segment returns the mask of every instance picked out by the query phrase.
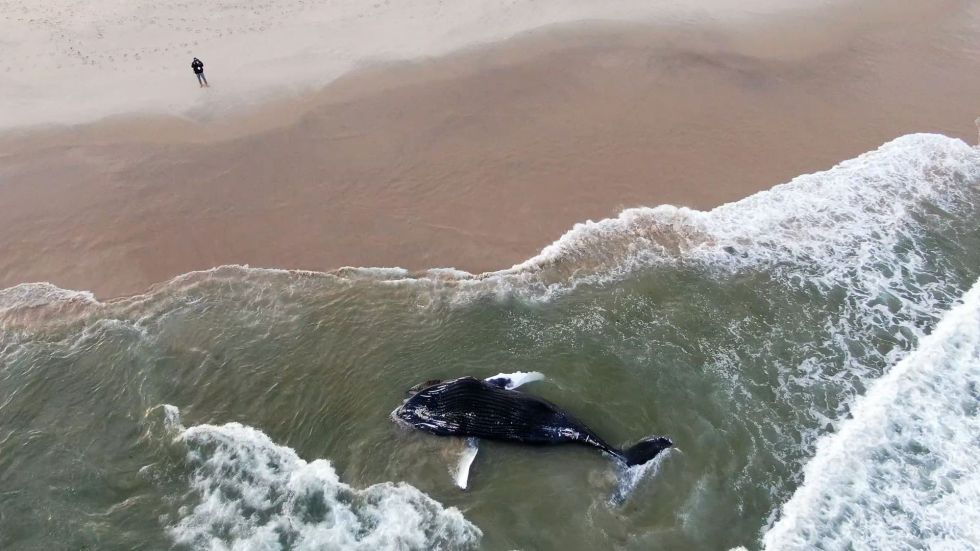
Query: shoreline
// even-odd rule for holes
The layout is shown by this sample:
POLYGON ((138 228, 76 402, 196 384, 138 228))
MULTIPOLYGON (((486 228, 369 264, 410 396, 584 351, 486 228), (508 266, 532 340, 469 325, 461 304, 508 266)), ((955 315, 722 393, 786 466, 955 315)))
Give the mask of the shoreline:
MULTIPOLYGON (((278 100, 223 125, 157 117, 123 118, 73 128, 0 134, 0 207, 12 214, 0 228, 0 289, 31 281, 49 281, 62 288, 90 290, 101 299, 135 294, 180 274, 231 264, 327 272, 342 266, 400 266, 412 272, 450 266, 478 274, 521 263, 581 221, 612 217, 625 208, 669 203, 706 210, 853 157, 907 132, 937 132, 973 142, 975 109, 968 91, 978 89, 980 78, 967 71, 971 56, 955 50, 968 36, 948 32, 957 25, 975 31, 970 17, 920 21, 919 33, 883 30, 801 58, 797 47, 784 58, 776 48, 760 58, 731 47, 744 35, 690 34, 691 27, 585 24, 539 32, 437 58, 377 66, 347 75, 321 91, 297 98, 278 100), (932 87, 928 78, 959 84, 954 91, 932 87)), ((751 37, 753 46, 782 43, 792 28, 751 37)))

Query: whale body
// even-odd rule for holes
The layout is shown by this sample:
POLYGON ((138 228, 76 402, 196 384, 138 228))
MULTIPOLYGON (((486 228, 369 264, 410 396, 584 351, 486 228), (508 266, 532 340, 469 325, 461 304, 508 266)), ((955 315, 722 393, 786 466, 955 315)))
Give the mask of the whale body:
POLYGON ((469 376, 448 381, 435 383, 420 389, 392 413, 392 418, 402 424, 440 436, 454 436, 540 445, 576 443, 597 448, 628 466, 641 465, 673 445, 669 438, 658 436, 645 439, 626 449, 619 449, 608 444, 583 423, 554 404, 542 398, 507 388, 509 382, 505 379, 478 380, 469 376))

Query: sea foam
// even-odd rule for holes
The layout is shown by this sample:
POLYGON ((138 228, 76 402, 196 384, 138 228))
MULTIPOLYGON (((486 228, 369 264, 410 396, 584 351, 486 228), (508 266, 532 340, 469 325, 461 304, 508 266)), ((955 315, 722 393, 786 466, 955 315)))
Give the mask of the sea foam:
MULTIPOLYGON (((951 214, 975 208, 980 187, 980 152, 960 140, 932 134, 914 134, 901 137, 825 171, 799 176, 790 182, 708 211, 668 205, 625 209, 614 218, 579 223, 538 254, 510 268, 478 274, 440 269, 416 273, 384 273, 384 283, 415 284, 451 296, 453 301, 465 302, 478 297, 519 297, 529 300, 550 300, 583 285, 599 285, 619 281, 638 270, 683 262, 725 272, 778 266, 805 267, 808 271, 791 270, 785 277, 826 288, 842 285, 860 288, 863 294, 902 286, 903 270, 916 272, 922 259, 913 254, 903 255, 894 250, 897 244, 914 239, 932 208, 951 214)), ((346 277, 375 278, 373 269, 345 268, 346 277)), ((935 301, 927 284, 923 289, 922 308, 929 309, 935 301)))
POLYGON ((167 529, 175 543, 197 549, 285 549, 310 550, 317 549, 362 550, 389 549, 421 550, 438 548, 469 549, 478 544, 483 533, 454 508, 446 508, 414 487, 404 483, 379 483, 360 490, 341 482, 330 462, 320 459, 308 462, 298 457, 294 450, 276 444, 261 431, 234 422, 220 426, 200 425, 186 429, 177 438, 187 446, 186 462, 191 468, 189 503, 180 509, 181 518, 167 529))
MULTIPOLYGON (((920 215, 936 207, 949 214, 976 208, 980 187, 980 151, 960 140, 933 134, 906 135, 825 171, 798 176, 789 182, 707 211, 669 205, 625 209, 613 218, 579 223, 536 255, 509 268, 477 274, 450 268, 435 268, 415 273, 400 268, 345 267, 329 272, 227 265, 177 276, 167 284, 154 287, 150 293, 168 293, 175 287, 192 286, 211 279, 279 276, 374 282, 389 285, 412 285, 459 304, 482 298, 517 297, 528 300, 550 300, 583 285, 599 285, 619 281, 637 270, 684 261, 727 272, 752 267, 800 265, 819 269, 787 275, 826 287, 843 284, 878 290, 897 286, 904 275, 900 267, 914 272, 920 259, 913 255, 899 256, 892 248, 904 239, 914 238, 921 225, 920 215)), ((29 284, 0 291, 0 313, 91 295, 69 291, 59 294, 48 284, 29 284)), ((935 297, 925 296, 924 310, 931 307, 935 297)))
POLYGON ((980 152, 961 141, 938 135, 917 134, 900 137, 854 159, 848 160, 826 171, 800 176, 787 183, 706 212, 671 205, 626 209, 615 218, 579 224, 535 256, 507 270, 485 275, 512 276, 553 272, 569 272, 572 280, 599 281, 614 279, 641 267, 685 259, 698 260, 718 267, 735 268, 751 264, 773 264, 789 262, 821 266, 823 282, 835 281, 889 258, 880 257, 899 240, 914 231, 916 221, 911 217, 929 201, 954 211, 975 200, 980 187, 980 152))
POLYGON ((856 402, 850 419, 842 423, 840 430, 819 440, 816 454, 804 469, 804 482, 782 509, 781 518, 764 537, 765 549, 970 549, 980 542, 980 464, 976 460, 980 447, 980 285, 979 281, 921 342, 919 347, 873 384, 865 396, 856 402))
POLYGON ((53 303, 65 303, 74 302, 84 304, 99 304, 92 293, 88 291, 76 291, 63 289, 53 284, 46 282, 24 283, 0 290, 0 315, 10 310, 17 309, 23 309, 47 305, 53 303))
MULTIPOLYGON (((297 289, 338 284, 395 285, 465 305, 477 298, 506 296, 545 302, 581 285, 605 285, 643 269, 681 264, 723 275, 761 271, 781 283, 834 296, 843 304, 828 321, 832 348, 849 355, 848 343, 867 341, 874 328, 908 332, 907 351, 962 292, 965 283, 943 264, 956 254, 927 255, 921 236, 976 220, 980 183, 980 152, 959 140, 923 134, 902 137, 824 172, 801 176, 788 183, 707 212, 671 206, 629 209, 612 219, 580 224, 536 256, 509 269, 477 275, 442 269, 413 274, 397 269, 347 269, 323 273, 227 266, 186 274, 135 298, 98 303, 89 293, 64 292, 48 284, 31 284, 0 291, 0 329, 34 319, 51 306, 51 315, 99 307, 107 317, 140 318, 148 307, 163 311, 230 282, 243 286, 243 302, 256 300, 253 283, 272 291, 258 298, 273 302, 297 289)), ((845 394, 839 411, 814 411, 839 429, 836 435, 821 440, 815 459, 805 464, 804 481, 764 540, 772 548, 842 545, 843 537, 869 542, 877 538, 916 537, 937 547, 977 537, 969 504, 977 502, 977 476, 964 461, 976 454, 976 378, 976 325, 977 288, 902 362, 905 351, 868 352, 875 358, 846 358, 829 378, 819 361, 788 366, 777 392, 793 387, 801 409, 813 401, 808 381, 830 383, 855 396, 889 364, 894 369, 858 401, 851 420, 845 416, 851 402, 845 394)), ((478 543, 480 531, 454 509, 444 507, 409 485, 384 483, 360 490, 341 482, 327 460, 306 461, 253 428, 234 424, 194 427, 181 434, 192 472, 186 506, 168 529, 176 542, 203 548, 250 547, 276 541, 343 548, 469 546, 478 543)), ((805 458, 812 450, 804 437, 805 458)))

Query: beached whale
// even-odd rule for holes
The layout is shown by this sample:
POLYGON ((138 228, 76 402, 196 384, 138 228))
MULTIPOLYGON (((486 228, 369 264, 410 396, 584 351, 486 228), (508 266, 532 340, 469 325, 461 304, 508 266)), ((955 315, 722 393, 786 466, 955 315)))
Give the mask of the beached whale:
MULTIPOLYGON (((596 447, 628 467, 645 463, 673 445, 670 439, 658 436, 645 439, 626 449, 618 449, 608 444, 583 423, 547 400, 514 389, 514 381, 505 375, 485 380, 465 377, 443 382, 430 381, 414 388, 415 393, 391 414, 396 422, 441 436, 453 436, 505 441, 536 445, 575 443, 596 447)), ((461 486, 465 488, 465 478, 461 486)))

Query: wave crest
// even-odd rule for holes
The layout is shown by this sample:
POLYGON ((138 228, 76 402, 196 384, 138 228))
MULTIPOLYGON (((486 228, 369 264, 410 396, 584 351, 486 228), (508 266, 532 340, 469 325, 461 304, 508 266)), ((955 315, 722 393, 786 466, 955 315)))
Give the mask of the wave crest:
POLYGON ((804 482, 782 509, 782 517, 763 538, 767 550, 873 548, 883 545, 896 548, 970 549, 980 538, 980 465, 976 460, 980 430, 980 282, 976 282, 960 304, 944 316, 933 333, 922 340, 919 348, 892 368, 854 405, 852 418, 843 422, 839 432, 826 436, 818 443, 816 456, 804 467, 804 482))
POLYGON ((220 426, 202 425, 189 428, 177 438, 188 446, 187 463, 192 467, 190 499, 194 503, 181 507, 181 520, 167 529, 176 543, 198 549, 318 549, 359 550, 392 549, 420 550, 438 548, 468 549, 476 547, 483 533, 454 508, 446 508, 407 483, 382 483, 360 490, 343 483, 328 461, 320 459, 306 463, 292 449, 274 444, 263 432, 235 422, 220 426))
MULTIPOLYGON (((483 296, 510 296, 546 300, 582 284, 597 284, 618 280, 639 268, 688 260, 716 269, 734 269, 747 264, 777 264, 789 261, 820 265, 824 270, 823 281, 835 280, 869 263, 881 264, 881 254, 915 228, 914 216, 934 210, 953 212, 976 206, 980 182, 980 152, 960 140, 932 134, 914 134, 901 137, 823 172, 799 176, 790 182, 705 212, 671 205, 625 209, 615 218, 579 223, 534 257, 507 269, 477 274, 444 267, 414 273, 400 268, 342 268, 329 273, 229 266, 185 274, 149 291, 158 293, 232 272, 373 281, 386 284, 412 284, 437 291, 448 290, 453 301, 483 296)), ((40 305, 78 299, 82 295, 92 302, 91 294, 59 290, 49 284, 29 284, 0 291, 0 319, 40 305)))

